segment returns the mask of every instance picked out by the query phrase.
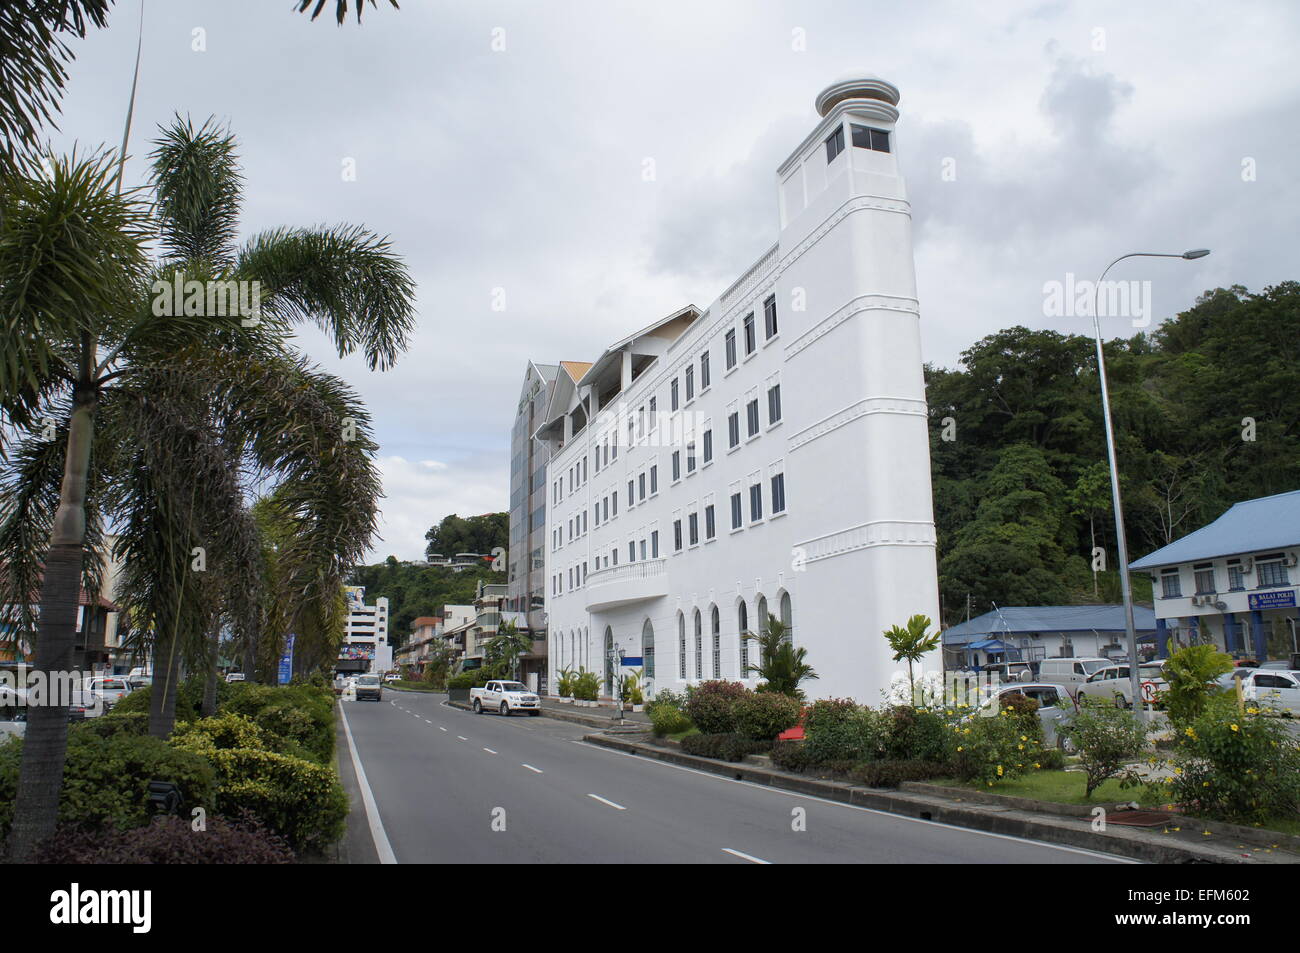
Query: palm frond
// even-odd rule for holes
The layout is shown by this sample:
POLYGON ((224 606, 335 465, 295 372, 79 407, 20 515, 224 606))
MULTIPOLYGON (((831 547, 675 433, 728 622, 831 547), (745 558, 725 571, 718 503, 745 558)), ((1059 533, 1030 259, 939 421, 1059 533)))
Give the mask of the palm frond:
MULTIPOLYGON (((313 22, 320 14, 326 3, 326 0, 298 0, 297 12, 302 13, 314 4, 314 8, 309 16, 313 22)), ((335 0, 335 9, 337 24, 342 25, 346 18, 349 7, 349 0, 335 0)), ((366 0, 354 0, 357 22, 361 23, 362 13, 366 0)), ((397 0, 389 0, 392 7, 400 10, 397 0)), ((373 9, 376 4, 376 0, 368 0, 373 9)))
POLYGON ((152 154, 152 183, 157 197, 160 232, 164 246, 173 258, 189 262, 225 263, 233 254, 242 200, 243 181, 236 151, 236 139, 230 131, 210 117, 197 131, 188 117, 182 118, 178 113, 169 126, 161 127, 152 154))

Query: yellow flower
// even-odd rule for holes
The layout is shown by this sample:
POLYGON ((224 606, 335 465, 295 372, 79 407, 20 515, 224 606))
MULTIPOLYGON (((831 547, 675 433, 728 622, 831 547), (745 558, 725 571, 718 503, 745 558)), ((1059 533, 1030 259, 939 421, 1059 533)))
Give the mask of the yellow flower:
POLYGON ((958 745, 957 752, 959 752, 963 751, 963 746, 959 746, 958 745))
POLYGON ((1028 741, 1027 736, 1022 735, 1020 738, 1021 742, 1028 741))
POLYGON ((1041 768, 1041 764, 1039 763, 1035 763, 1034 765, 1035 769, 1039 769, 1041 768))
POLYGON ((997 769, 997 774, 999 777, 1003 776, 1003 766, 998 764, 997 769))
POLYGON ((1018 750, 1023 750, 1025 749, 1025 745, 1023 744, 1019 744, 1018 746, 1018 750))
POLYGON ((1235 723, 1230 725, 1230 729, 1234 732, 1238 732, 1239 730, 1239 726, 1235 723))

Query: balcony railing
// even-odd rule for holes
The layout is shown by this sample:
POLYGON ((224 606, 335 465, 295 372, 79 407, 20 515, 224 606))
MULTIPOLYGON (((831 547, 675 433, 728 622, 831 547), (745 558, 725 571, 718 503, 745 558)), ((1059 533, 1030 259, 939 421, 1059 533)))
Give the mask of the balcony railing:
POLYGON ((589 574, 585 585, 586 605, 589 610, 609 607, 659 597, 666 595, 668 582, 666 558, 658 558, 627 563, 598 570, 589 574))

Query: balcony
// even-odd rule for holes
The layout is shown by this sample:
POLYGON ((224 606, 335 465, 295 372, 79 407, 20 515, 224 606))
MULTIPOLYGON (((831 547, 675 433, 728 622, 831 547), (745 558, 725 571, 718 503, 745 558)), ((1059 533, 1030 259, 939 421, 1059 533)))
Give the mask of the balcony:
POLYGON ((665 557, 629 563, 598 570, 589 574, 584 588, 587 611, 596 611, 666 596, 668 589, 668 578, 665 557))

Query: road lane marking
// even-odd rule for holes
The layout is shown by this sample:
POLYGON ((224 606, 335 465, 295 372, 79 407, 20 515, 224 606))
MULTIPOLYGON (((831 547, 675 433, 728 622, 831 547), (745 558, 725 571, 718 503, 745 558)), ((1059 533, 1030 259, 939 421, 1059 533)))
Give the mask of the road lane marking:
POLYGON ((591 750, 636 759, 643 764, 668 768, 727 783, 742 785, 753 789, 787 797, 818 802, 828 805, 871 814, 891 819, 951 830, 955 832, 1001 840, 1059 851, 1094 857, 1118 864, 1140 865, 1143 861, 1099 850, 1073 847, 1030 838, 1025 838, 914 817, 796 792, 781 788, 722 776, 717 774, 612 749, 580 740, 570 739, 571 743, 581 745, 591 750))
POLYGON ((457 736, 459 741, 460 740, 464 742, 468 740, 466 737, 462 736, 457 736))
POLYGON ((431 720, 427 719, 424 719, 424 720, 426 724, 432 724, 431 720))
POLYGON ((441 731, 447 732, 449 730, 443 726, 438 726, 441 731))
POLYGON ((542 775, 544 771, 529 764, 524 763, 521 765, 529 770, 542 775))
POLYGON ((397 860, 383 826, 375 800, 356 748, 345 711, 340 708, 351 759, 362 795, 363 805, 374 844, 381 864, 396 864, 397 860))
POLYGON ((494 750, 483 746, 482 750, 486 752, 494 755, 498 753, 494 750))
POLYGON ((727 853, 755 864, 766 865, 770 865, 770 862, 739 851, 729 848, 722 848, 723 852, 727 853))
POLYGON ((621 811, 627 809, 627 808, 593 793, 589 793, 588 797, 592 798, 611 807, 621 811))

